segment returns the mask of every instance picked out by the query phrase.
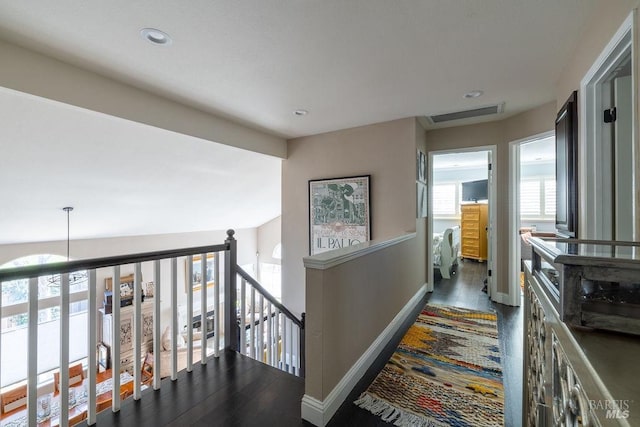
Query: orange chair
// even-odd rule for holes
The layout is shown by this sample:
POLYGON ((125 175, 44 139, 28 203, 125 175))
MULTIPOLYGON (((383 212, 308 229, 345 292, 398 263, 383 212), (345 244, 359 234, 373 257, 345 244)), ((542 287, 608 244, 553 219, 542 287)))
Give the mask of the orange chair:
POLYGON ((73 426, 87 419, 88 415, 87 411, 86 410, 70 418, 69 419, 69 426, 73 426))
MULTIPOLYGON (((85 377, 83 368, 81 363, 77 363, 79 364, 74 365, 69 368, 69 385, 70 387, 78 385, 82 383, 85 377)), ((54 390, 55 394, 59 393, 60 389, 60 373, 55 371, 54 376, 54 390)))
POLYGON ((23 385, 3 393, 0 396, 0 402, 1 410, 2 414, 12 411, 19 408, 26 408, 27 404, 27 384, 23 385))

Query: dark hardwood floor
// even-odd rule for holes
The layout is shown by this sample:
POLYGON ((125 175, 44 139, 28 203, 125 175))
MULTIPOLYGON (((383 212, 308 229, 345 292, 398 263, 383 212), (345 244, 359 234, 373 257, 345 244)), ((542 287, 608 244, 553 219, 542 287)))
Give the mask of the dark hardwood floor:
POLYGON ((406 321, 338 410, 328 425, 332 427, 347 426, 391 426, 378 417, 352 403, 365 391, 391 356, 406 331, 412 324, 426 302, 456 306, 485 311, 496 310, 498 318, 499 337, 502 355, 504 392, 505 396, 505 427, 521 426, 522 396, 522 308, 512 307, 492 303, 486 293, 482 292, 483 281, 486 276, 486 263, 479 263, 472 260, 465 260, 460 263, 451 279, 442 279, 438 274, 433 293, 427 295, 414 311, 414 316, 406 321))
POLYGON ((123 402, 120 412, 115 414, 108 410, 101 412, 97 418, 97 425, 148 427, 169 426, 302 426, 301 415, 301 401, 304 394, 304 380, 228 350, 221 353, 219 358, 209 358, 206 365, 195 364, 192 372, 180 371, 177 381, 163 380, 160 390, 147 389, 142 394, 142 398, 138 401, 128 399, 123 402))
MULTIPOLYGON (((124 400, 120 413, 114 414, 108 410, 98 414, 98 425, 137 426, 311 426, 301 419, 301 400, 304 394, 304 380, 282 372, 230 351, 224 351, 218 359, 210 358, 208 364, 203 366, 196 364, 192 373, 182 371, 175 382, 165 379, 160 390, 146 389, 140 401, 124 400)), ((521 422, 522 344, 522 309, 492 303, 482 290, 487 265, 467 260, 462 262, 451 279, 440 279, 436 283, 434 292, 425 296, 416 306, 412 315, 405 322, 330 421, 329 426, 382 426, 391 425, 352 403, 367 388, 390 357, 404 334, 427 302, 459 306, 481 310, 497 310, 504 373, 505 399, 505 427, 519 426, 521 422)))

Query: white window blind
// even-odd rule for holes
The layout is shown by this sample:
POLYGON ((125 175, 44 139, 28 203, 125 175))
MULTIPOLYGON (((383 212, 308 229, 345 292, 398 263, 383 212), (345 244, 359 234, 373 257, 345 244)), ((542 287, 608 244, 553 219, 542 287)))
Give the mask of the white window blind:
POLYGON ((522 180, 520 186, 520 210, 522 216, 536 216, 541 214, 541 204, 540 181, 536 180, 522 180))
MULTIPOLYGON (((2 374, 2 386, 9 385, 27 378, 27 365, 25 357, 27 353, 28 337, 28 331, 26 327, 2 332, 1 364, 2 374)), ((60 326, 59 319, 51 321, 40 322, 38 326, 38 351, 37 355, 38 363, 38 372, 42 373, 59 367, 60 343, 60 326)), ((72 362, 85 358, 87 354, 88 313, 85 311, 70 315, 69 320, 69 361, 72 362)))
POLYGON ((544 180, 544 211, 545 215, 555 216, 556 210, 556 184, 555 180, 544 180))
POLYGON ((456 215, 456 208, 457 204, 456 193, 456 184, 452 183, 453 184, 437 184, 433 186, 433 215, 456 215))

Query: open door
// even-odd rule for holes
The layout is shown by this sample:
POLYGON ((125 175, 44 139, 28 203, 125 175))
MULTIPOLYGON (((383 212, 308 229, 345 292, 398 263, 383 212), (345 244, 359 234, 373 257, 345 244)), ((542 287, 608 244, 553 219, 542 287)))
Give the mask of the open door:
POLYGON ((496 271, 494 265, 495 250, 494 233, 493 223, 494 225, 495 205, 494 186, 492 150, 487 150, 487 160, 488 198, 488 207, 487 236, 488 249, 487 250, 487 291, 489 298, 497 292, 494 273, 496 271))

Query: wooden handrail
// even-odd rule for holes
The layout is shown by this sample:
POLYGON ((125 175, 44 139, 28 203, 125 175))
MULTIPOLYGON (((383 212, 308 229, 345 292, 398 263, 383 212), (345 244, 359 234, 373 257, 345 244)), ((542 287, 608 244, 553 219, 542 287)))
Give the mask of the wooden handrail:
POLYGON ((223 244, 157 251, 90 259, 61 262, 48 264, 0 269, 0 282, 18 279, 30 278, 48 275, 68 273, 80 270, 87 270, 148 261, 160 259, 171 258, 205 253, 225 251, 229 249, 229 245, 226 243, 223 244))
POLYGON ((292 313, 274 297, 252 277, 239 266, 236 266, 236 271, 238 275, 239 275, 253 287, 261 294, 272 304, 296 324, 299 328, 304 329, 304 322, 298 318, 292 313))

